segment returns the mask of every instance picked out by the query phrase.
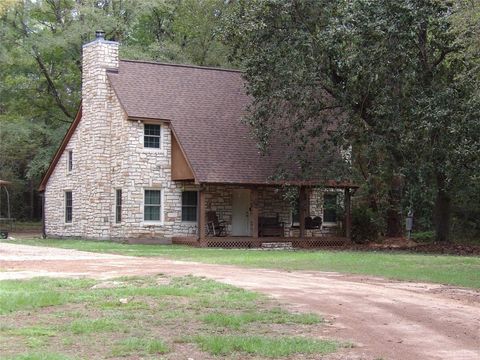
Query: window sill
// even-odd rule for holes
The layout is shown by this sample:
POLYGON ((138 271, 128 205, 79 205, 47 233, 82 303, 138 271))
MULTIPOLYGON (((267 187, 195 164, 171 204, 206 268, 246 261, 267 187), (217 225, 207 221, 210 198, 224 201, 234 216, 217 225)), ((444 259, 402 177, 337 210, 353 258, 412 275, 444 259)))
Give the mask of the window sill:
POLYGON ((141 224, 145 227, 162 227, 164 226, 164 222, 160 221, 145 221, 141 224))
POLYGON ((163 148, 155 148, 143 147, 142 150, 143 152, 148 153, 166 153, 166 149, 162 147, 163 148))

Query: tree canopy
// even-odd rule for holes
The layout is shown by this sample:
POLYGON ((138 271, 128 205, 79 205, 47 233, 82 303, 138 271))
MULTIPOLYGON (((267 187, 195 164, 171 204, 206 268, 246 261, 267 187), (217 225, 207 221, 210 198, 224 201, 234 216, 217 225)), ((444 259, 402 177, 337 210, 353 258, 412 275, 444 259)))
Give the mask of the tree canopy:
POLYGON ((249 93, 255 98, 249 120, 259 141, 267 145, 271 131, 286 117, 292 120, 295 130, 292 136, 303 136, 299 130, 311 122, 324 129, 309 136, 316 136, 319 143, 325 143, 323 135, 328 124, 321 115, 324 108, 339 107, 343 113, 336 120, 345 145, 351 146, 358 181, 362 183, 367 204, 376 210, 384 213, 387 235, 400 235, 403 225, 402 217, 408 208, 427 218, 433 216, 439 241, 448 240, 452 201, 456 194, 472 187, 479 174, 480 110, 478 99, 478 40, 472 37, 472 32, 478 34, 478 24, 468 2, 427 1, 413 2, 409 0, 393 1, 350 0, 346 1, 239 1, 227 29, 227 39, 232 46, 233 56, 244 60, 249 93))
POLYGON ((98 1, 86 0, 10 0, 0 3, 0 178, 12 179, 15 197, 12 202, 15 206, 13 213, 20 218, 38 217, 39 213, 34 196, 35 190, 66 130, 74 118, 79 106, 81 94, 81 46, 94 38, 95 29, 105 30, 107 39, 122 42, 120 57, 125 58, 219 66, 228 64, 226 47, 219 41, 220 21, 229 8, 223 0, 145 0, 133 1, 111 0, 98 1))

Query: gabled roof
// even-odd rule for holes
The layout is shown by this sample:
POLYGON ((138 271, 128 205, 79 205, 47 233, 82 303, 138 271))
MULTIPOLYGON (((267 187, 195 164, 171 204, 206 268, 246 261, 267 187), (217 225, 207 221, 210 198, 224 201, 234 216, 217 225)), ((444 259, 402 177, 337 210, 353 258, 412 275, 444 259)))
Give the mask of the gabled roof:
POLYGON ((249 127, 241 121, 250 100, 246 93, 242 73, 238 71, 183 65, 178 65, 122 60, 119 64, 118 70, 108 71, 108 77, 118 98, 129 118, 136 119, 158 119, 170 121, 172 127, 190 164, 198 182, 221 183, 258 184, 267 183, 269 178, 275 173, 276 165, 281 161, 281 154, 274 152, 268 156, 262 156, 250 134, 249 127))
MULTIPOLYGON (((250 128, 241 121, 251 100, 246 93, 241 71, 185 65, 168 64, 126 60, 120 60, 118 69, 108 70, 107 74, 110 82, 128 118, 136 120, 161 120, 170 122, 174 134, 198 183, 269 184, 324 185, 328 187, 357 187, 349 182, 328 182, 313 179, 296 181, 271 181, 278 167, 288 162, 289 152, 285 147, 273 146, 268 155, 262 155, 250 133, 250 128)), ((40 184, 39 190, 44 191, 49 178, 82 117, 81 105, 77 115, 67 132, 48 169, 40 184)))

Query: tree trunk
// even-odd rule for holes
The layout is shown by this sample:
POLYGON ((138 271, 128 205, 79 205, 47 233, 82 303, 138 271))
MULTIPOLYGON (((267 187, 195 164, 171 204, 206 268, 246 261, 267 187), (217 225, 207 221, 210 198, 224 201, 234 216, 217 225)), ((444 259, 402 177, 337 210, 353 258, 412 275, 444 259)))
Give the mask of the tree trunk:
POLYGON ((30 180, 29 183, 29 200, 30 220, 32 221, 35 217, 35 190, 34 185, 32 180, 30 180))
POLYGON ((449 236, 450 230, 451 201, 449 194, 446 191, 439 188, 437 192, 435 206, 435 223, 436 237, 436 241, 441 242, 449 242, 450 240, 449 236))
POLYGON ((403 218, 401 208, 401 204, 403 189, 404 182, 402 177, 396 174, 391 181, 389 194, 388 198, 389 204, 389 208, 386 215, 386 223, 387 227, 386 234, 387 237, 399 237, 403 236, 403 218))
POLYGON ((387 209, 387 227, 386 236, 389 237, 401 237, 403 236, 402 215, 401 213, 397 208, 387 209))

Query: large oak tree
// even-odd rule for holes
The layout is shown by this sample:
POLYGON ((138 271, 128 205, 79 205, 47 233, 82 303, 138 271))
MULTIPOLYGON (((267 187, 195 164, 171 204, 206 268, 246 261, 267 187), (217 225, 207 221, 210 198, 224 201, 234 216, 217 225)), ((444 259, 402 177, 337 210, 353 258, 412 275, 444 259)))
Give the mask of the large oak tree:
MULTIPOLYGON (((267 147, 276 128, 288 117, 295 130, 291 132, 294 138, 304 124, 328 124, 328 119, 318 115, 327 107, 341 107, 343 114, 335 119, 346 145, 352 145, 355 168, 361 176, 372 207, 385 212, 387 236, 401 235, 406 204, 419 211, 433 203, 437 241, 448 241, 452 198, 458 189, 469 185, 469 180, 478 175, 479 107, 475 92, 478 87, 478 73, 468 77, 461 76, 479 70, 466 55, 465 47, 453 26, 455 16, 463 11, 466 3, 436 0, 416 1, 407 0, 391 1, 387 0, 301 1, 258 0, 237 2, 236 12, 226 30, 226 38, 233 50, 232 55, 244 64, 249 93, 255 98, 248 120, 260 142, 267 147)), ((317 144, 326 142, 321 132, 309 134, 317 138, 317 144)))

